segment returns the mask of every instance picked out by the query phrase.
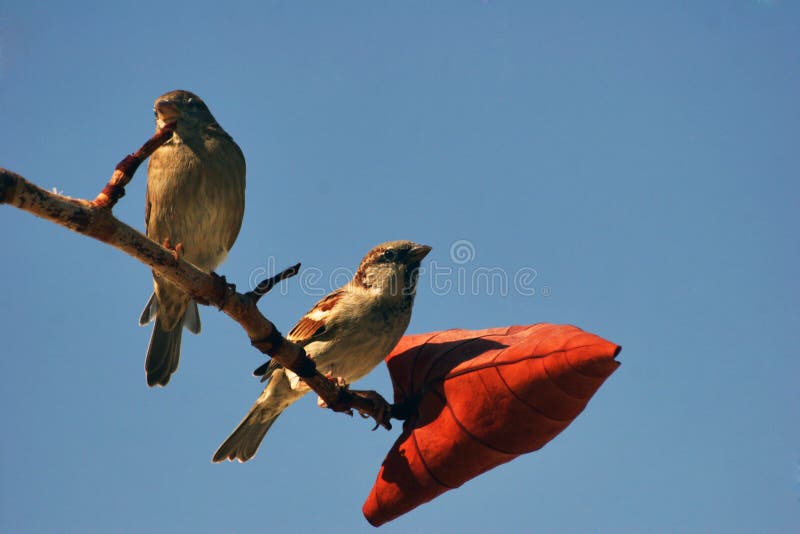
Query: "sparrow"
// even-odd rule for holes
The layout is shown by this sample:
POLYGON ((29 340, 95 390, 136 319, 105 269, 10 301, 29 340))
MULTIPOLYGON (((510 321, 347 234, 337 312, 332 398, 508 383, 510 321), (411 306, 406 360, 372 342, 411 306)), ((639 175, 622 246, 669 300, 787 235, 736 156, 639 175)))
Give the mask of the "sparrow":
MULTIPOLYGON (((352 279, 346 284, 323 298, 301 318, 287 336, 288 340, 301 345, 316 364, 317 369, 322 373, 349 384, 365 376, 387 356, 403 335, 410 321, 421 260, 430 252, 431 247, 407 241, 393 241, 377 245, 365 255, 352 279)), ((268 430, 283 411, 311 390, 295 373, 271 360, 256 370, 255 375, 263 374, 269 381, 262 393, 238 426, 214 454, 213 461, 236 460, 243 462, 253 457, 268 430)))
MULTIPOLYGON (((241 149, 216 121, 203 100, 189 91, 175 90, 158 97, 153 105, 157 130, 175 121, 176 127, 170 140, 152 154, 148 168, 145 217, 146 234, 150 239, 163 244, 203 271, 211 272, 224 261, 240 230, 244 212, 245 160, 241 149)), ((178 367, 182 331, 184 327, 194 334, 200 333, 201 327, 197 304, 181 288, 153 271, 154 291, 140 316, 139 325, 145 325, 155 320, 145 362, 146 379, 149 386, 165 386, 178 367)))

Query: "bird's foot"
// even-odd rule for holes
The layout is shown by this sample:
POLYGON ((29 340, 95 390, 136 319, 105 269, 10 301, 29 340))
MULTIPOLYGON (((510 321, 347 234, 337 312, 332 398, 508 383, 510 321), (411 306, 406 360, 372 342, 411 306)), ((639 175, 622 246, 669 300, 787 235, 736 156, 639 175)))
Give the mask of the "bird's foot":
MULTIPOLYGON (((333 377, 330 371, 324 375, 340 388, 339 398, 336 406, 329 407, 335 411, 353 416, 353 404, 360 404, 364 408, 356 407, 356 409, 363 418, 374 418, 376 424, 372 430, 376 430, 380 425, 390 431, 392 427, 390 421, 392 414, 392 407, 381 395, 374 391, 358 391, 350 390, 345 380, 341 377, 333 377), (372 406, 365 406, 363 401, 368 401, 372 406)), ((328 404, 319 396, 316 404, 323 408, 327 408, 328 404)))
POLYGON ((176 265, 178 263, 180 258, 183 254, 184 250, 182 243, 178 243, 173 247, 169 238, 167 237, 163 243, 163 247, 171 252, 176 265))
POLYGON ((351 394, 368 400, 373 404, 374 408, 372 413, 366 411, 358 410, 361 417, 366 419, 372 417, 376 423, 372 430, 376 430, 380 425, 388 430, 392 430, 390 421, 392 413, 392 407, 381 395, 374 391, 351 391, 351 394))

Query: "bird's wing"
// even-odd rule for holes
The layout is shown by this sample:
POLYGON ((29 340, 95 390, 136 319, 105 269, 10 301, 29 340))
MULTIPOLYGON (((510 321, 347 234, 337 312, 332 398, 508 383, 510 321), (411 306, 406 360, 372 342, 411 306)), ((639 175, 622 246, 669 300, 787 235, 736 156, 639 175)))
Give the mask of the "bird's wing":
POLYGON ((149 186, 146 194, 145 217, 145 234, 148 235, 148 229, 151 211, 151 202, 149 192, 149 186))
POLYGON ((330 335, 334 326, 331 321, 332 311, 336 304, 344 295, 344 290, 340 288, 318 301, 314 307, 305 314, 289 333, 286 337, 288 340, 304 346, 313 341, 319 340, 324 335, 330 335))
POLYGON ((221 185, 225 188, 219 198, 225 198, 228 205, 228 210, 235 210, 226 226, 225 243, 225 249, 229 251, 232 247, 240 231, 245 207, 246 165, 244 154, 238 145, 228 133, 224 131, 218 123, 214 122, 206 127, 207 149, 209 148, 219 155, 214 158, 219 163, 225 163, 214 170, 227 178, 221 185))
MULTIPOLYGON (((340 288, 323 298, 302 317, 285 338, 302 346, 329 336, 335 331, 335 325, 329 320, 333 307, 342 298, 344 291, 340 288)), ((256 376, 261 376, 262 381, 268 381, 275 370, 283 367, 276 361, 272 359, 252 372, 256 376)))
POLYGON ((239 233, 242 224, 245 206, 246 164, 243 153, 238 145, 230 137, 230 141, 225 148, 233 153, 226 160, 230 162, 229 167, 231 175, 227 178, 237 184, 235 198, 231 203, 231 207, 236 206, 236 213, 228 230, 226 246, 227 251, 231 249, 239 233))
POLYGON ((264 364, 263 364, 253 371, 253 376, 261 377, 261 382, 265 382, 271 378, 274 371, 283 367, 275 360, 271 359, 264 364))

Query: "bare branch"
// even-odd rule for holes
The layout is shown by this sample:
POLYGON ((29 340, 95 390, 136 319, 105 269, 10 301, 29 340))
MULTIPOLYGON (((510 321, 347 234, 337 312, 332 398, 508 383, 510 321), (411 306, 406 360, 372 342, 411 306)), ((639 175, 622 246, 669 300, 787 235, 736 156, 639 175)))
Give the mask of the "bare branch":
POLYGON ((124 194, 124 189, 142 161, 171 137, 174 125, 168 125, 159 131, 135 153, 126 157, 118 165, 110 181, 94 201, 71 198, 42 189, 14 172, 0 168, 0 204, 8 204, 112 246, 141 262, 179 286, 200 303, 216 306, 243 327, 253 346, 299 376, 335 411, 344 411, 353 408, 372 417, 381 425, 390 428, 385 400, 375 393, 352 392, 339 386, 318 372, 312 359, 307 356, 303 348, 285 339, 273 324, 257 308, 257 300, 277 283, 296 274, 299 269, 298 264, 259 284, 255 290, 246 294, 238 293, 219 276, 203 272, 193 265, 175 256, 173 252, 152 241, 133 228, 115 218, 110 209, 124 194))

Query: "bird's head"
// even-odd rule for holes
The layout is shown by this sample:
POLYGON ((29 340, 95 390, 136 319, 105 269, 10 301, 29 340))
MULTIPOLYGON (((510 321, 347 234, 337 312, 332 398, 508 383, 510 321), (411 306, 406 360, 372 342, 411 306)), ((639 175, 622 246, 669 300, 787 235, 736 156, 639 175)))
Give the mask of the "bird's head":
POLYGON ((410 241, 392 241, 378 245, 369 251, 362 260, 354 277, 352 284, 387 297, 413 297, 415 293, 419 269, 421 261, 431 250, 430 246, 417 244, 410 241))
POLYGON ((202 99, 193 93, 183 90, 174 90, 158 97, 154 104, 154 110, 157 130, 169 123, 177 121, 177 130, 186 132, 217 123, 209 109, 202 99))

